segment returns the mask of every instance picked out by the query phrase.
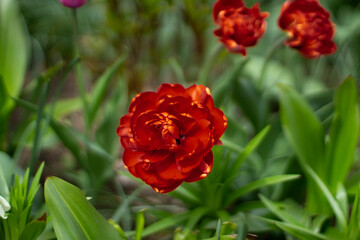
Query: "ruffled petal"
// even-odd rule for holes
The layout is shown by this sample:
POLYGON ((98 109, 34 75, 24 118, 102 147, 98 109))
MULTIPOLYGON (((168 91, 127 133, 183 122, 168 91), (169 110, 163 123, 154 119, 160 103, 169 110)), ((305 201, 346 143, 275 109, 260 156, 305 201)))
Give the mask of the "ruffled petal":
POLYGON ((193 182, 198 181, 203 179, 211 172, 213 165, 213 155, 211 150, 203 159, 203 160, 200 166, 193 171, 185 180, 187 182, 193 182))
POLYGON ((245 5, 243 1, 244 0, 218 0, 218 1, 214 3, 213 8, 212 14, 214 22, 217 23, 218 17, 219 12, 226 9, 233 8, 239 8, 244 6, 245 5))

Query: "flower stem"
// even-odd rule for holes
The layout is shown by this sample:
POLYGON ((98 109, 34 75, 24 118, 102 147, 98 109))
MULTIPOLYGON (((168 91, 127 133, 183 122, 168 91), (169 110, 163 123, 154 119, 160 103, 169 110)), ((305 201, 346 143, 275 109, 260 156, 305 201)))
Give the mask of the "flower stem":
POLYGON ((223 48, 224 47, 220 44, 217 44, 215 48, 213 48, 209 55, 208 57, 207 55, 205 62, 200 70, 199 77, 198 75, 197 83, 200 84, 205 85, 207 81, 209 73, 211 69, 211 67, 216 58, 216 56, 220 53, 223 48))
POLYGON ((279 49, 283 46, 284 38, 282 37, 277 41, 276 41, 272 48, 270 50, 267 54, 264 59, 263 64, 261 68, 261 71, 258 81, 259 90, 260 89, 264 88, 264 79, 265 73, 267 69, 269 63, 272 58, 279 49))
MULTIPOLYGON (((83 76, 82 66, 81 61, 80 63, 76 65, 76 79, 78 87, 79 94, 82 102, 83 108, 85 112, 84 114, 85 116, 85 124, 86 132, 89 132, 89 124, 88 117, 89 113, 87 101, 86 96, 85 86, 83 76)), ((75 7, 72 11, 73 26, 74 44, 74 56, 75 58, 80 57, 79 44, 78 22, 77 17, 77 10, 75 7)))

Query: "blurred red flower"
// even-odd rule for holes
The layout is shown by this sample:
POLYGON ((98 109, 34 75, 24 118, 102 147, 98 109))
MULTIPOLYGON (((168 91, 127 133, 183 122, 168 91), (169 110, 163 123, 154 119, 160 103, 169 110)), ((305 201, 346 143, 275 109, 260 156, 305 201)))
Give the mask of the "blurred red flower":
POLYGON ((245 7, 242 0, 218 0, 213 7, 213 18, 215 22, 219 27, 214 33, 230 52, 239 53, 245 56, 247 55, 246 47, 255 46, 259 38, 262 37, 266 29, 266 24, 265 19, 269 14, 266 12, 260 12, 259 6, 258 2, 250 8, 245 7))
POLYGON ((280 28, 287 32, 289 39, 284 43, 287 45, 298 50, 302 55, 308 58, 316 58, 326 54, 333 54, 336 50, 336 44, 332 41, 335 31, 335 26, 333 22, 331 22, 329 12, 323 8, 317 0, 287 0, 282 6, 278 22, 280 28))
POLYGON ((67 7, 72 8, 77 8, 82 6, 88 1, 86 0, 59 0, 61 4, 67 7))
POLYGON ((219 139, 227 127, 227 120, 222 111, 215 107, 209 89, 201 85, 194 85, 186 89, 180 84, 162 84, 156 92, 144 92, 137 95, 131 102, 128 113, 121 118, 117 132, 124 150, 123 157, 123 162, 132 175, 141 179, 157 192, 164 193, 174 190, 183 182, 193 182, 205 178, 211 171, 213 164, 213 155, 211 149, 213 145, 222 143, 219 139))

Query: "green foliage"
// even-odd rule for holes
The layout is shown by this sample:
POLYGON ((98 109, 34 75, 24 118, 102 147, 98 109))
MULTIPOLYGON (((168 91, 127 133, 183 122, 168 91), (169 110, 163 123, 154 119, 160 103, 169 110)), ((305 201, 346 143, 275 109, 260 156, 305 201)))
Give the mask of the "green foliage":
MULTIPOLYGON (((2 85, 6 87, 6 91, 12 96, 18 96, 21 90, 25 75, 28 57, 28 46, 24 27, 20 17, 19 16, 17 2, 9 0, 3 0, 0 5, 1 14, 0 23, 0 32, 2 33, 0 36, 0 76, 2 77, 3 81, 2 85)), ((6 115, 13 106, 11 101, 7 100, 1 109, 0 116, 5 117, 6 115)))
POLYGON ((89 202, 78 188, 56 177, 49 177, 45 184, 45 199, 52 221, 56 236, 59 240, 72 239, 107 239, 112 240, 121 239, 120 235, 117 232, 106 220, 103 216, 101 216, 89 202))
POLYGON ((336 189, 338 182, 343 184, 354 161, 354 154, 359 136, 359 127, 360 123, 359 118, 359 111, 358 98, 355 81, 352 77, 347 77, 342 84, 341 84, 336 92, 334 101, 335 105, 335 111, 330 130, 329 139, 326 146, 326 169, 327 182, 332 189, 336 189))
POLYGON ((29 169, 25 172, 24 176, 20 179, 19 175, 16 175, 14 184, 10 191, 10 202, 11 209, 6 220, 1 219, 0 223, 0 227, 4 231, 1 239, 8 240, 18 240, 35 239, 42 233, 45 228, 46 224, 46 217, 33 220, 31 218, 31 211, 36 193, 37 193, 40 187, 39 181, 44 167, 44 163, 42 163, 39 168, 30 184, 30 178, 29 169))
POLYGON ((7 123, 11 109, 13 108, 14 104, 9 98, 9 94, 12 96, 17 96, 20 94, 23 83, 25 79, 26 70, 28 58, 28 46, 23 23, 20 18, 18 9, 17 2, 9 0, 0 1, 0 79, 0 149, 3 149, 4 142, 7 129, 7 123))
POLYGON ((354 161, 355 149, 359 134, 359 109, 355 82, 353 78, 347 77, 337 90, 335 94, 335 112, 330 129, 329 138, 324 146, 325 136, 322 126, 311 109, 303 98, 291 88, 286 86, 281 86, 280 91, 280 95, 282 122, 286 135, 293 147, 298 158, 300 164, 308 180, 307 190, 308 194, 306 203, 309 208, 298 211, 304 215, 316 213, 320 213, 320 221, 315 222, 319 224, 314 228, 309 228, 318 218, 302 223, 298 221, 300 217, 279 207, 263 196, 260 197, 265 206, 284 222, 274 222, 278 227, 287 232, 300 239, 337 239, 340 235, 344 239, 346 235, 350 239, 357 239, 358 233, 358 226, 354 222, 357 217, 359 200, 357 195, 354 202, 350 220, 348 217, 348 198, 347 193, 344 187, 346 178, 349 173, 349 170, 354 161), (320 205, 326 202, 333 213, 336 219, 337 230, 328 227, 327 236, 323 235, 318 235, 319 230, 323 228, 322 225, 330 212, 320 205))
POLYGON ((0 240, 109 239, 138 240, 147 238, 185 240, 254 239, 252 233, 260 239, 293 239, 360 240, 359 110, 357 89, 360 77, 359 4, 355 0, 322 2, 336 25, 337 53, 310 61, 282 43, 288 38, 276 25, 282 1, 260 1, 260 10, 269 12, 266 34, 248 52, 247 57, 231 53, 213 36, 215 25, 211 15, 214 0, 129 0, 89 1, 76 11, 63 7, 58 1, 28 0, 0 0, 0 195, 12 203, 7 219, 0 219, 0 240), (120 157, 122 152, 116 130, 120 119, 127 111, 130 99, 139 92, 156 89, 163 82, 180 83, 186 87, 192 84, 204 84, 210 89, 216 106, 224 112, 228 119, 228 127, 222 139, 223 145, 213 147, 214 165, 211 173, 204 180, 194 183, 185 183, 166 196, 155 193, 123 168, 120 157), (47 178, 45 186, 45 204, 42 198, 39 183, 43 164, 31 181, 36 165, 47 162, 43 177, 53 175, 73 181, 80 189, 56 177, 47 178), (90 204, 82 192, 93 197, 90 204), (355 77, 348 77, 334 90, 341 80, 349 74, 355 77), (47 219, 43 214, 45 210, 51 216, 47 219))

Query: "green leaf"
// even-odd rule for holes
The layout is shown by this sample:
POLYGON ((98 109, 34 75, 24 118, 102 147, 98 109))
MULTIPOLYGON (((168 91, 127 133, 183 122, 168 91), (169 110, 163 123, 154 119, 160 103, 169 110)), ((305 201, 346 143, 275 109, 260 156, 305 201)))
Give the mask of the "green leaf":
POLYGON ((358 236, 360 236, 360 185, 358 185, 358 189, 356 194, 352 208, 350 219, 349 221, 347 235, 349 239, 358 239, 358 236))
MULTIPOLYGON (((325 165, 324 134, 323 127, 308 104, 301 95, 299 95, 292 87, 285 85, 279 85, 280 99, 280 111, 282 126, 286 137, 290 143, 296 154, 301 167, 305 169, 304 165, 307 164, 313 168, 323 180, 325 176, 325 165)), ((310 177, 310 179, 307 184, 307 202, 306 206, 310 212, 321 213, 328 213, 328 207, 325 200, 322 196, 318 196, 317 190, 310 177)))
POLYGON ((251 82, 244 79, 238 80, 240 81, 235 81, 232 90, 232 95, 235 101, 241 109, 251 122, 254 128, 256 133, 258 132, 266 126, 268 122, 268 118, 269 110, 268 103, 262 94, 251 82))
POLYGON ((32 240, 37 239, 37 238, 44 230, 46 226, 46 221, 36 220, 34 220, 25 227, 19 238, 19 240, 32 240))
POLYGON ((16 169, 16 166, 13 161, 9 155, 5 153, 0 151, 0 195, 7 199, 9 199, 9 192, 10 184, 11 182, 16 169))
POLYGON ((304 240, 327 240, 327 237, 324 235, 317 233, 314 232, 306 228, 291 224, 287 223, 278 222, 274 223, 280 228, 285 231, 289 233, 299 239, 304 240))
POLYGON ((239 63, 234 64, 235 66, 228 70, 223 74, 219 77, 218 77, 214 87, 213 87, 211 92, 216 106, 220 106, 221 105, 232 90, 234 83, 239 77, 244 67, 248 62, 250 58, 244 58, 246 59, 241 59, 239 63))
POLYGON ((0 76, 0 117, 1 115, 2 110, 6 105, 7 99, 8 99, 6 87, 4 83, 1 74, 0 76))
POLYGON ((45 183, 45 200, 49 210, 50 215, 52 219, 54 228, 56 235, 59 240, 68 240, 72 239, 76 240, 89 239, 101 239, 114 240, 121 239, 119 235, 113 227, 108 223, 104 217, 100 215, 92 205, 88 201, 80 190, 80 189, 65 181, 55 177, 48 177, 45 183))
POLYGON ((280 105, 282 125, 286 136, 302 164, 309 164, 320 176, 323 176, 321 169, 323 169, 324 159, 324 132, 320 122, 306 101, 292 88, 286 85, 279 85, 280 95, 280 105))
POLYGON ((122 239, 127 240, 127 238, 123 230, 120 226, 120 225, 115 222, 114 220, 110 219, 108 221, 114 228, 118 233, 122 239))
POLYGON ((141 240, 142 238, 142 234, 144 229, 145 221, 144 214, 144 210, 141 210, 137 212, 136 219, 135 237, 135 240, 141 240))
POLYGON ((354 160, 354 155, 359 136, 359 127, 360 123, 359 118, 359 112, 358 99, 355 82, 352 77, 347 77, 337 90, 335 96, 335 112, 330 131, 329 141, 326 147, 327 179, 331 188, 335 189, 338 183, 343 183, 354 160))
POLYGON ((218 44, 216 44, 216 46, 212 49, 211 49, 205 58, 205 60, 201 68, 196 82, 199 84, 206 85, 206 83, 208 79, 211 68, 215 60, 217 55, 220 53, 223 48, 222 45, 218 44))
POLYGON ((191 188, 185 183, 182 185, 181 185, 173 191, 168 194, 170 195, 181 200, 185 203, 194 205, 198 205, 202 203, 202 201, 196 193, 195 191, 191 191, 191 188))
POLYGON ((260 193, 259 197, 269 211, 270 211, 274 214, 280 219, 285 222, 298 226, 304 226, 303 222, 298 221, 302 218, 296 218, 299 217, 292 214, 284 207, 284 204, 277 204, 268 199, 264 196, 261 194, 260 193))
POLYGON ((199 221, 209 210, 207 207, 198 207, 191 211, 188 218, 187 223, 186 222, 184 233, 186 237, 191 231, 196 229, 193 229, 199 221))
MULTIPOLYGON (((17 5, 18 1, 8 0, 2 0, 0 3, 0 33, 1 31, 0 40, 0 75, 2 76, 4 84, 8 93, 12 96, 18 96, 24 82, 27 65, 28 53, 28 46, 22 18, 20 17, 17 5)), ((0 115, 5 114, 13 107, 13 101, 6 101, 6 103, 3 107, 2 112, 0 115)))
POLYGON ((32 204, 33 201, 38 190, 40 186, 39 182, 42 174, 45 163, 43 162, 42 162, 35 175, 30 186, 27 199, 27 202, 32 204))
POLYGON ((217 223, 216 231, 215 235, 216 233, 216 240, 220 240, 221 225, 221 220, 219 219, 217 223))
POLYGON ((74 112, 79 111, 81 108, 82 107, 80 98, 76 97, 77 98, 69 98, 58 100, 56 103, 56 107, 54 110, 53 117, 56 119, 62 118, 62 117, 74 112))
POLYGON ((347 227, 347 224, 346 217, 340 205, 335 198, 330 190, 326 185, 320 178, 311 168, 310 166, 306 165, 304 165, 306 173, 310 176, 317 186, 318 188, 323 194, 330 205, 336 217, 337 221, 338 224, 343 231, 346 231, 347 227))
POLYGON ((178 61, 174 58, 172 58, 169 60, 169 64, 173 71, 176 77, 177 82, 181 84, 186 85, 186 81, 184 72, 181 66, 178 61))
POLYGON ((272 176, 261 179, 256 180, 240 188, 229 194, 228 198, 226 200, 225 206, 227 206, 234 201, 245 194, 260 188, 263 187, 270 185, 288 181, 296 179, 300 177, 300 175, 293 174, 289 174, 287 175, 282 175, 272 176))
MULTIPOLYGON (((244 149, 240 151, 240 147, 238 147, 238 152, 240 152, 239 156, 231 167, 228 177, 229 181, 232 181, 232 177, 233 178, 238 175, 237 174, 243 163, 247 158, 261 143, 267 135, 269 133, 270 127, 269 125, 262 130, 248 143, 244 149)), ((224 146, 231 146, 227 140, 224 144, 224 146)), ((231 142, 235 147, 236 145, 237 144, 231 142)))
POLYGON ((127 53, 126 53, 120 57, 100 76, 97 80, 91 95, 89 106, 89 120, 90 126, 93 121, 96 115, 99 108, 100 104, 106 93, 106 91, 112 78, 112 77, 127 57, 127 53))
POLYGON ((348 199, 346 190, 344 186, 340 183, 339 182, 337 189, 336 196, 335 196, 338 203, 341 208, 342 212, 346 219, 348 219, 348 210, 349 208, 348 203, 348 199))
POLYGON ((36 114, 36 119, 35 134, 33 142, 32 155, 30 163, 30 174, 33 174, 34 169, 40 153, 41 148, 40 143, 41 145, 41 122, 43 119, 44 108, 46 103, 46 99, 48 95, 49 91, 49 82, 47 82, 42 86, 41 93, 41 97, 40 97, 38 110, 36 114))
POLYGON ((184 213, 178 214, 167 217, 160 220, 145 228, 143 232, 142 236, 145 237, 149 235, 153 234, 160 231, 174 226, 180 223, 189 217, 189 213, 187 212, 184 213))
MULTIPOLYGON (((95 142, 73 129, 64 125, 53 119, 49 118, 50 125, 58 137, 63 143, 67 147, 82 166, 88 170, 90 165, 84 161, 83 153, 80 146, 80 141, 84 143, 88 149, 91 154, 92 163, 96 164, 98 165, 92 166, 92 170, 99 176, 103 173, 105 174, 103 170, 106 166, 104 165, 111 163, 113 158, 100 146, 95 142), (98 161, 98 159, 102 159, 107 161, 98 161)), ((36 112, 38 111, 38 107, 35 105, 26 101, 20 99, 12 98, 16 103, 31 111, 36 112)), ((43 113, 45 117, 48 117, 48 114, 43 113)))
POLYGON ((330 216, 324 215, 318 215, 316 216, 315 216, 311 223, 311 230, 312 230, 317 233, 319 233, 321 231, 322 227, 325 222, 329 217, 330 216))
POLYGON ((328 240, 328 239, 325 235, 317 233, 308 229, 308 228, 289 223, 284 223, 279 221, 261 217, 255 216, 253 216, 254 218, 262 221, 265 222, 274 224, 283 230, 283 231, 287 232, 301 240, 328 240))
POLYGON ((114 219, 114 221, 119 222, 122 218, 122 221, 124 221, 123 219, 125 214, 129 214, 130 216, 130 206, 135 199, 136 201, 137 196, 143 189, 143 188, 144 185, 137 188, 129 195, 123 194, 125 195, 121 196, 123 198, 122 202, 118 207, 111 218, 114 219))

